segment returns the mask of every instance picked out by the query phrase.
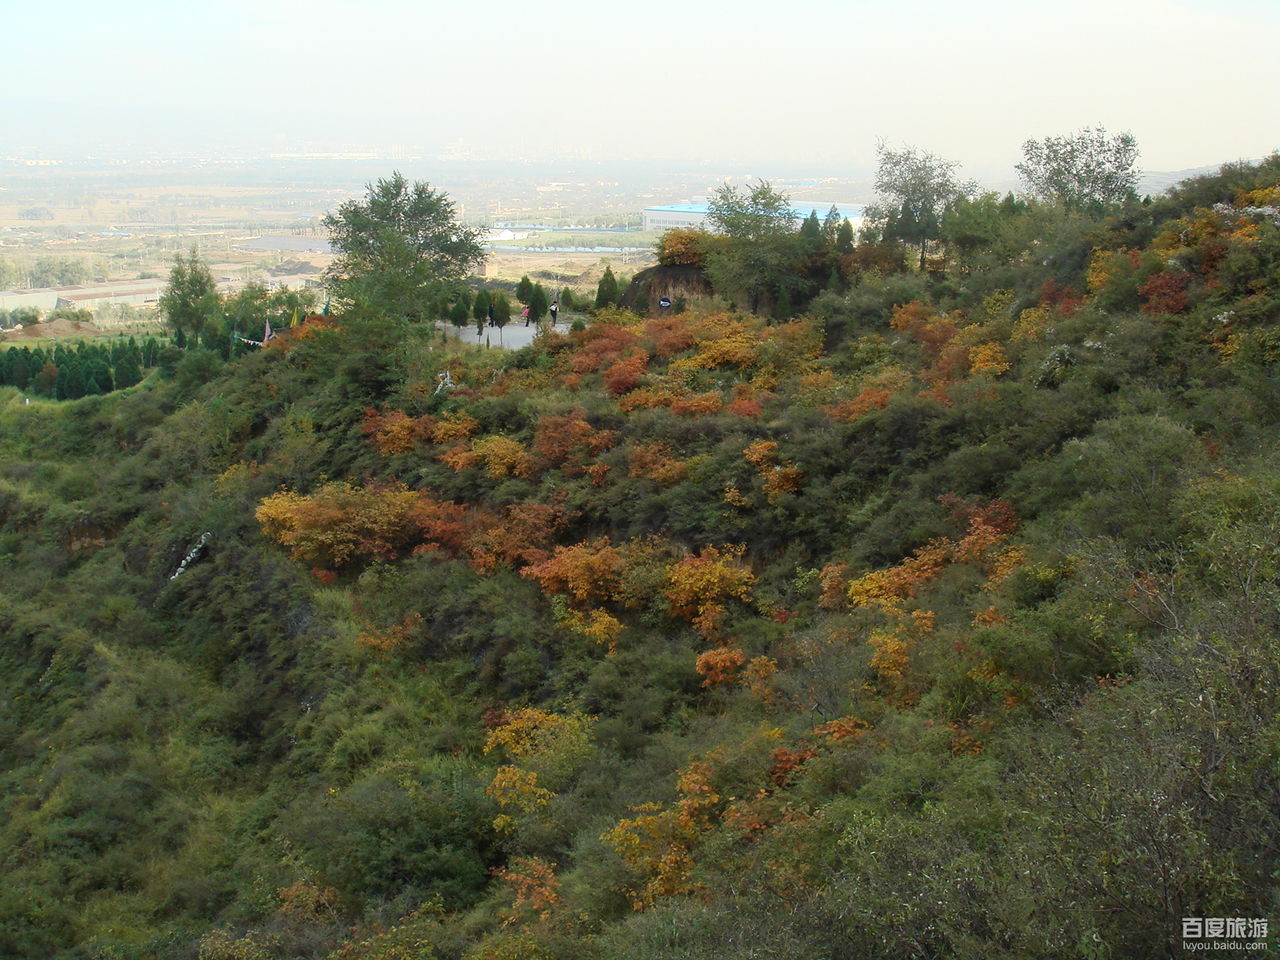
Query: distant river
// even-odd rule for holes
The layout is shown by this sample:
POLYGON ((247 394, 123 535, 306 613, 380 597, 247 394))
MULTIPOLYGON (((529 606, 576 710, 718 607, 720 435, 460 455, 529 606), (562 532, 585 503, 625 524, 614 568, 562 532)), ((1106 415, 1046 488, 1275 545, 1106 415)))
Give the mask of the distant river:
POLYGON ((333 253, 332 248, 327 238, 312 236, 282 235, 265 235, 238 243, 237 247, 244 250, 259 251, 308 252, 333 253))
POLYGON ((538 246, 534 247, 513 245, 489 244, 488 249, 495 250, 529 253, 550 252, 580 252, 603 253, 624 253, 647 252, 653 249, 652 245, 629 247, 607 246, 538 246))

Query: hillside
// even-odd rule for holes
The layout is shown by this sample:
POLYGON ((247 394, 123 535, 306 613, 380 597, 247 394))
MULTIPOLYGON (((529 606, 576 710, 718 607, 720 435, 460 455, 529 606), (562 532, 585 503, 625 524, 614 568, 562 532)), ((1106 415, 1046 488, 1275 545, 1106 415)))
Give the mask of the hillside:
POLYGON ((1274 917, 1280 829, 1280 433, 1280 156, 1183 183, 1161 199, 1088 213, 1014 205, 944 269, 921 274, 871 248, 805 268, 831 283, 779 322, 692 299, 686 312, 601 309, 584 329, 512 352, 450 346, 433 326, 361 313, 311 325, 229 362, 197 347, 128 389, 56 403, 0 386, 0 794, 0 957, 669 960, 676 958, 1112 958, 1178 955, 1185 917, 1274 917))

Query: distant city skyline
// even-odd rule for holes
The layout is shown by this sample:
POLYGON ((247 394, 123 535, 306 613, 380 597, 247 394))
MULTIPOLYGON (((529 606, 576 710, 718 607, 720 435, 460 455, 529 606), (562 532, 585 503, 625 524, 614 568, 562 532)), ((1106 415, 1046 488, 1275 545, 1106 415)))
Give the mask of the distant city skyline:
POLYGON ((366 154, 389 158, 423 156, 510 162, 649 163, 860 172, 874 168, 876 141, 913 145, 961 163, 968 175, 987 180, 1011 173, 1024 141, 1100 125, 1137 136, 1144 170, 1181 170, 1265 155, 1280 146, 1280 74, 1274 69, 1280 6, 1269 0, 1083 0, 1029 4, 1007 0, 810 3, 789 16, 775 5, 748 0, 730 6, 657 0, 619 11, 575 1, 536 5, 503 2, 444 9, 398 0, 374 0, 358 6, 335 0, 231 0, 201 9, 142 0, 109 6, 70 0, 56 4, 24 4, 5 13, 12 46, 0 64, 0 104, 7 121, 0 156, 366 154))

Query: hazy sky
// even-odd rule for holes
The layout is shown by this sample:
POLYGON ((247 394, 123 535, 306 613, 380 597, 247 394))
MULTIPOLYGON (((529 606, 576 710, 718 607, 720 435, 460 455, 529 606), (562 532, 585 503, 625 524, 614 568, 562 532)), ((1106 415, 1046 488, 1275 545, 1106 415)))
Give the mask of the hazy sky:
POLYGON ((91 151, 271 151, 378 148, 436 151, 457 144, 475 156, 584 157, 601 160, 667 158, 679 161, 854 169, 873 165, 876 138, 921 146, 981 173, 1011 168, 1023 141, 1099 124, 1136 134, 1146 170, 1179 169, 1267 154, 1280 145, 1280 0, 862 0, 786 2, 668 0, 628 3, 382 0, 215 0, 200 4, 138 0, 0 0, 6 43, 0 62, 0 157, 91 151))

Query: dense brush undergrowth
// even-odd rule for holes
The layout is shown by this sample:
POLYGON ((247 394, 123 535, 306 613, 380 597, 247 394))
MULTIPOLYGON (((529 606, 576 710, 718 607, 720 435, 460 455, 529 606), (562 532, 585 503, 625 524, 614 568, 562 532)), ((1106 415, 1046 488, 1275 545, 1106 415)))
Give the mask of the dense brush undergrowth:
POLYGON ((1280 504, 1280 190, 1276 159, 1185 184, 1166 197, 1093 219, 1035 207, 1006 224, 1005 249, 938 275, 861 273, 785 324, 715 309, 649 318, 606 309, 586 329, 514 352, 447 348, 432 327, 366 318, 313 326, 229 364, 200 349, 128 390, 61 403, 0 391, 0 785, 0 955, 54 958, 510 958, 1139 957, 1176 953, 1182 916, 1277 917, 1280 504))

